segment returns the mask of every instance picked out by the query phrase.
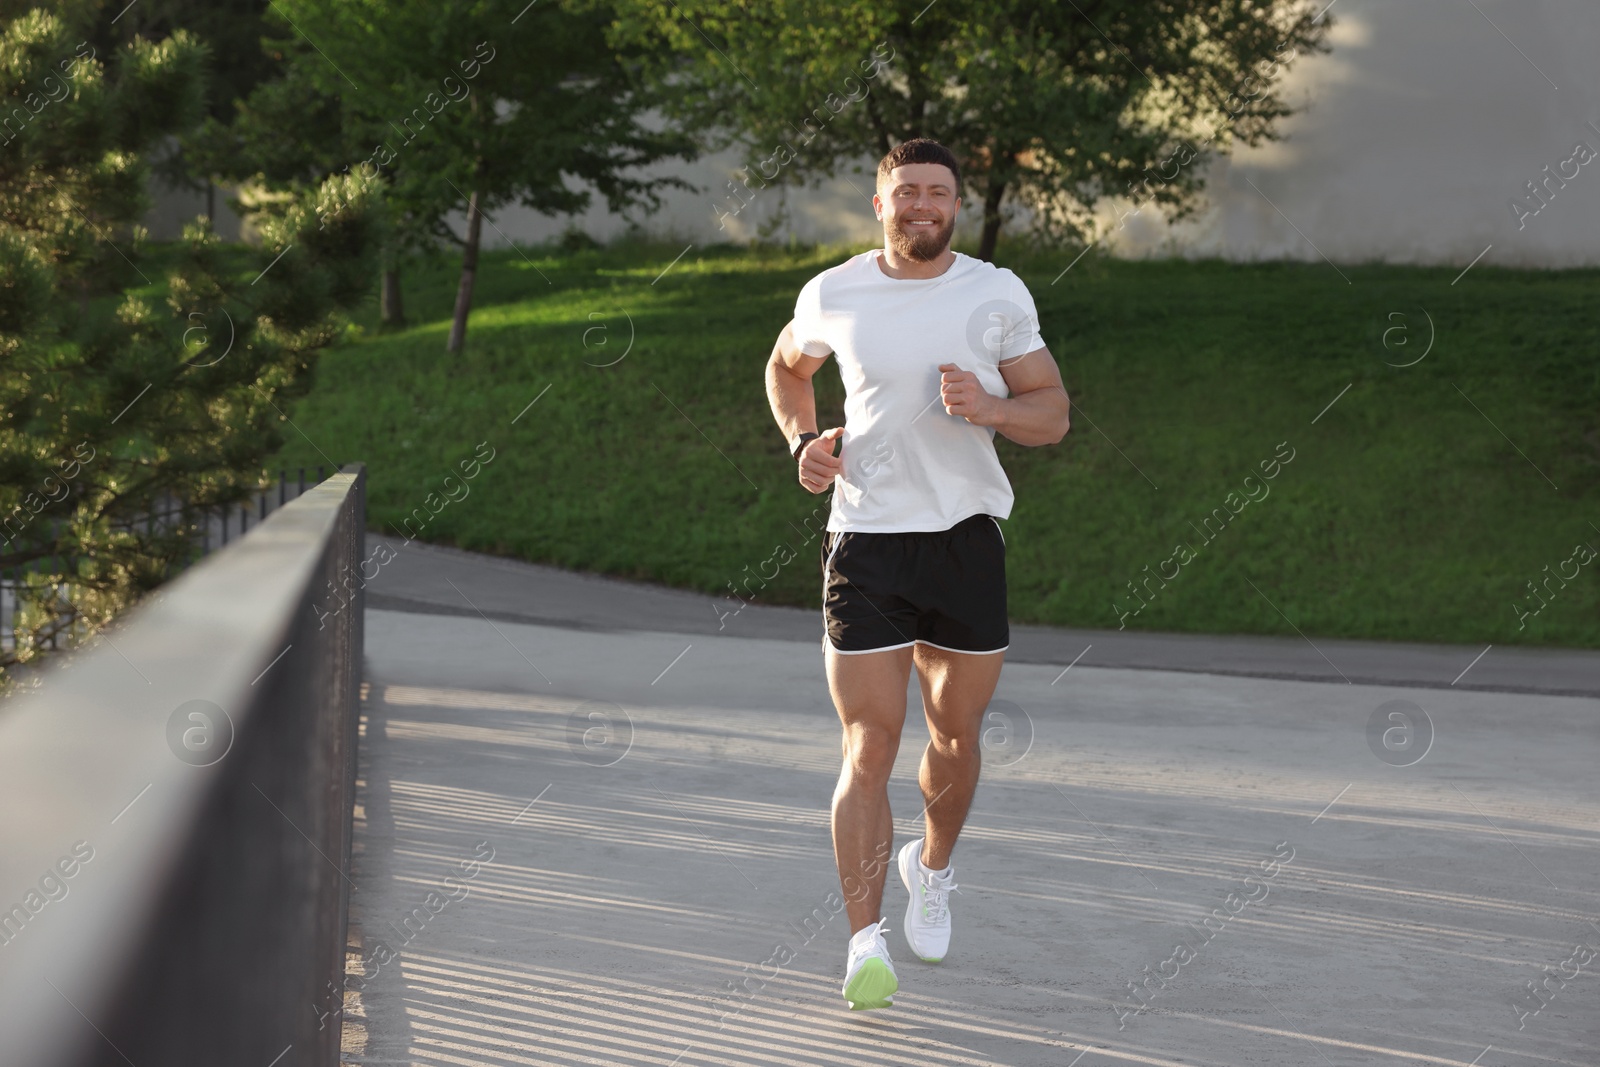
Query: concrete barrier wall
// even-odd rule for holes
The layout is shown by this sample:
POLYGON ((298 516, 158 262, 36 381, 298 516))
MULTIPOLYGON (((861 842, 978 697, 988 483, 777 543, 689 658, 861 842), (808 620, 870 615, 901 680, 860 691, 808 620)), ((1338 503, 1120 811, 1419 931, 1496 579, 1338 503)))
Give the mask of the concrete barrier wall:
POLYGON ((0 708, 0 1061, 33 1067, 110 1067, 123 1064, 265 1064, 294 1050, 290 1063, 332 1067, 339 1059, 339 1027, 325 1020, 342 1002, 363 623, 361 581, 365 473, 358 464, 336 474, 155 593, 74 657, 55 664, 39 688, 0 708))

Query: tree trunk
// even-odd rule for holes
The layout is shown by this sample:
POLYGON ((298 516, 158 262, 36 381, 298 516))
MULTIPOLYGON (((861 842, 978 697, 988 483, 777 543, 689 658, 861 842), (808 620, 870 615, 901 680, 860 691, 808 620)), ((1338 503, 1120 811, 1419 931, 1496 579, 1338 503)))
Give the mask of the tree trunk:
POLYGON ((474 187, 469 199, 467 235, 465 245, 462 270, 447 347, 447 354, 458 354, 463 347, 476 273, 481 231, 481 213, 479 209, 480 191, 474 187))
POLYGON ((387 327, 403 327, 405 323, 403 311, 399 274, 397 269, 391 266, 383 269, 380 296, 380 311, 382 324, 387 327))
POLYGON ((986 262, 992 262, 998 236, 1002 223, 1000 208, 1006 186, 1004 181, 991 180, 984 202, 983 224, 977 258, 986 262))
POLYGON ((206 189, 206 218, 209 225, 214 229, 216 225, 215 212, 215 185, 208 179, 206 189))

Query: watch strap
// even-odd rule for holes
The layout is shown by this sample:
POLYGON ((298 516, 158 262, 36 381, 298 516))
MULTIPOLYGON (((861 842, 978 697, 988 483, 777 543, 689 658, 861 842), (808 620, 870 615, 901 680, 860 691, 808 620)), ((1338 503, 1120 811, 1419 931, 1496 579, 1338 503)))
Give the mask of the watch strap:
POLYGON ((809 441, 820 437, 821 434, 814 432, 801 432, 791 450, 792 458, 798 460, 799 455, 805 446, 809 441))

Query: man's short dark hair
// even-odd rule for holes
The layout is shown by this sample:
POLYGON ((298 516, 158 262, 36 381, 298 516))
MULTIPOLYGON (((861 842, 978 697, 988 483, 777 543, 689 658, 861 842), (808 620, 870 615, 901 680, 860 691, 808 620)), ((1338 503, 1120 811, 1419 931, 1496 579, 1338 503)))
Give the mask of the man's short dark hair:
POLYGON ((961 180, 959 164, 954 154, 939 142, 929 138, 917 138, 903 142, 891 149, 881 160, 878 167, 877 185, 881 190, 895 168, 907 164, 929 163, 943 165, 951 171, 955 181, 954 192, 958 198, 961 194, 961 180))

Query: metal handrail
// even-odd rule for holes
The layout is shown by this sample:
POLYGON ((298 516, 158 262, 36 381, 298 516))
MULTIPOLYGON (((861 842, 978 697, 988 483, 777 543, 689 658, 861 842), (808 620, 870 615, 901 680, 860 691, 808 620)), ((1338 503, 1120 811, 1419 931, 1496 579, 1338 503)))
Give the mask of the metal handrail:
POLYGON ((87 1067, 105 1064, 268 1064, 285 1052, 284 1063, 334 1065, 339 1059, 339 1027, 319 1027, 316 1009, 342 981, 349 889, 362 628, 361 583, 348 580, 363 558, 365 470, 353 464, 268 516, 261 524, 156 592, 68 662, 49 667, 38 691, 23 696, 0 723, 0 1061, 37 1067, 87 1067), (330 582, 349 598, 338 613, 316 612, 330 582))
MULTIPOLYGON (((240 502, 202 507, 168 499, 141 517, 127 519, 114 524, 114 529, 131 530, 143 525, 147 532, 187 530, 191 546, 191 558, 179 560, 173 569, 178 571, 229 543, 231 527, 237 523, 239 537, 247 533, 252 521, 263 522, 273 508, 283 506, 289 499, 290 486, 297 486, 294 498, 307 492, 308 467, 301 466, 295 481, 289 468, 279 468, 276 481, 256 489, 240 502)), ((22 589, 26 588, 31 574, 71 575, 79 564, 75 558, 52 554, 29 564, 0 569, 0 653, 17 648, 22 638, 16 629, 16 618, 22 589)), ((64 637, 69 640, 86 627, 81 624, 51 631, 41 646, 52 651, 61 649, 64 637)), ((52 587, 69 600, 74 583, 70 579, 59 581, 52 587)), ((323 482, 327 468, 317 464, 312 485, 323 482)), ((72 623, 71 610, 63 614, 63 622, 72 623)), ((26 545, 25 535, 16 540, 26 545)), ((65 521, 57 516, 54 523, 65 521)))

